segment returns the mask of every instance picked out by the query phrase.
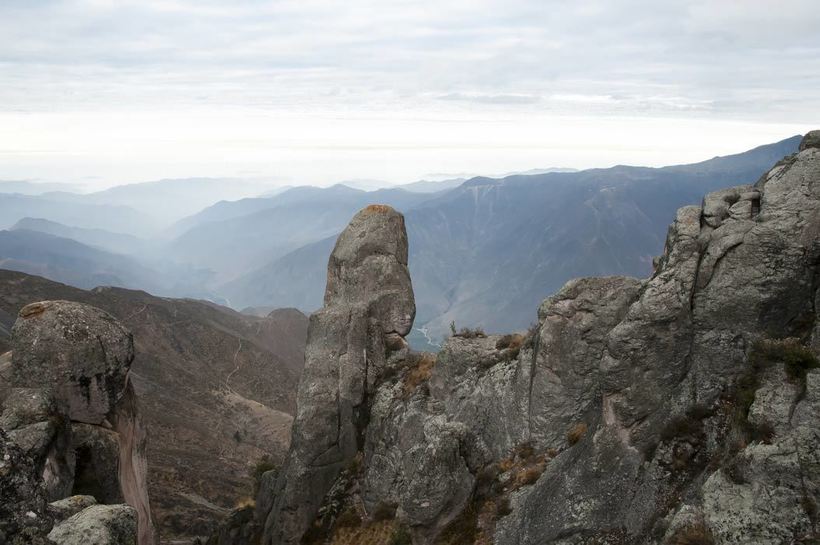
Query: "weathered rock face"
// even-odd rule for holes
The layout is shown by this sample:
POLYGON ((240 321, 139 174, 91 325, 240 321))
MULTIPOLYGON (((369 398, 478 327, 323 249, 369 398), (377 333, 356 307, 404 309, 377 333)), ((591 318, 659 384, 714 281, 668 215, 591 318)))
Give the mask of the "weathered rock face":
MULTIPOLYGON (((115 319, 101 310, 87 305, 63 301, 45 301, 23 307, 13 329, 11 368, 11 391, 5 400, 0 426, 34 461, 35 473, 44 485, 47 499, 52 502, 74 494, 89 494, 101 503, 114 504, 127 503, 139 522, 139 545, 152 545, 156 540, 147 493, 145 449, 146 436, 138 415, 133 389, 128 381, 128 371, 134 356, 131 334, 115 319)), ((122 513, 125 506, 99 506, 113 508, 100 513, 122 513)), ((56 533, 65 541, 71 525, 56 533)), ((50 510, 57 515, 60 507, 50 510)))
POLYGON ((54 399, 49 390, 29 388, 17 388, 12 390, 4 402, 4 409, 0 417, 0 428, 6 431, 10 439, 18 445, 34 460, 38 475, 42 476, 47 498, 51 501, 66 497, 71 493, 74 476, 74 451, 71 445, 71 429, 68 419, 60 412, 54 399))
POLYGON ((47 543, 45 537, 52 525, 52 520, 47 510, 45 493, 35 465, 22 449, 9 439, 6 433, 0 428, 0 542, 15 545, 47 543))
POLYGON ((93 505, 81 511, 55 526, 47 536, 58 545, 137 545, 137 518, 135 510, 127 505, 93 505))
POLYGON ((407 240, 403 216, 388 206, 369 206, 358 213, 338 239, 328 264, 328 280, 324 307, 310 318, 304 370, 299 389, 297 414, 293 426, 291 450, 275 487, 273 507, 261 516, 266 517, 264 543, 297 543, 313 521, 325 495, 344 468, 351 462, 362 447, 369 409, 368 400, 385 365, 386 342, 396 347, 404 345, 403 337, 410 331, 415 313, 413 294, 407 264, 407 240))
POLYGON ((501 545, 584 544, 746 544, 807 543, 817 539, 820 494, 820 370, 816 370, 820 331, 817 309, 820 274, 820 146, 816 133, 808 134, 799 153, 784 159, 757 183, 707 194, 702 205, 679 209, 652 277, 644 281, 619 277, 575 280, 540 306, 537 326, 526 335, 498 337, 469 331, 449 339, 438 356, 411 354, 399 341, 385 359, 384 334, 406 330, 386 324, 401 322, 403 276, 380 271, 402 271, 388 260, 374 268, 355 269, 368 259, 366 218, 357 217, 331 256, 325 308, 312 318, 306 366, 288 466, 273 491, 264 489, 257 504, 274 505, 267 520, 266 543, 293 543, 330 535, 363 536, 385 516, 416 543, 495 543, 501 545), (384 284, 392 295, 372 306, 384 284))
POLYGON ((12 331, 13 375, 14 384, 19 387, 51 387, 59 402, 64 405, 71 420, 99 425, 111 414, 124 393, 127 374, 134 357, 133 340, 130 333, 110 315, 94 307, 66 301, 46 301, 25 306, 21 311, 12 331))

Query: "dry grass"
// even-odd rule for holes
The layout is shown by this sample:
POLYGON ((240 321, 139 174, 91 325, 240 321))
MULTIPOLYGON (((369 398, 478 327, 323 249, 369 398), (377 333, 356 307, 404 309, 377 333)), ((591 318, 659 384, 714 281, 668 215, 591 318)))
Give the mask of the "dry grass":
POLYGON ((331 538, 328 542, 331 545, 391 545, 393 536, 399 524, 394 520, 387 520, 385 521, 378 521, 353 527, 337 527, 331 538))
POLYGON ((453 336, 467 339, 480 338, 486 338, 487 336, 483 329, 479 327, 475 328, 468 328, 466 327, 461 329, 455 334, 453 336))
POLYGON ((526 486, 535 483, 544 471, 544 466, 539 464, 539 465, 528 467, 519 472, 516 476, 516 483, 520 486, 526 486))
POLYGON ((513 350, 520 349, 524 341, 524 336, 516 333, 517 334, 508 334, 501 337, 496 343, 496 349, 501 350, 508 349, 513 350))
POLYGON ((714 545, 715 542, 712 533, 703 521, 697 521, 691 525, 682 527, 677 529, 668 542, 668 545, 714 545))
POLYGON ((250 508, 255 508, 255 500, 250 497, 241 497, 236 503, 235 508, 239 509, 250 508))
POLYGON ((755 342, 750 353, 750 359, 757 365, 782 362, 789 376, 796 379, 802 379, 808 370, 820 367, 820 362, 812 350, 805 346, 796 338, 788 338, 784 339, 765 339, 755 342))
POLYGON ((570 446, 577 444, 586 434, 588 430, 587 423, 581 422, 574 425, 567 433, 567 441, 570 446))
POLYGON ((409 368, 403 380, 403 396, 405 399, 411 396, 417 387, 428 380, 432 374, 432 372, 437 360, 436 354, 426 352, 419 355, 417 360, 413 366, 409 368))

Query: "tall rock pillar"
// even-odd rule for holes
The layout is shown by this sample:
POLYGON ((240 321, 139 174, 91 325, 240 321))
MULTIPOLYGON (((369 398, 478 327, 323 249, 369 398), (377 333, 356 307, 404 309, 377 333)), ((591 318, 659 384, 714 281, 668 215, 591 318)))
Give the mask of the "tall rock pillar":
POLYGON ((388 206, 371 205, 359 212, 339 237, 328 262, 328 278, 323 308, 310 317, 304 370, 299 389, 290 451, 271 496, 259 499, 261 514, 265 519, 263 542, 277 545, 298 543, 314 519, 323 498, 343 469, 351 463, 362 446, 368 414, 368 398, 390 350, 405 345, 404 337, 410 332, 415 315, 415 303, 407 264, 408 244, 403 216, 388 206))

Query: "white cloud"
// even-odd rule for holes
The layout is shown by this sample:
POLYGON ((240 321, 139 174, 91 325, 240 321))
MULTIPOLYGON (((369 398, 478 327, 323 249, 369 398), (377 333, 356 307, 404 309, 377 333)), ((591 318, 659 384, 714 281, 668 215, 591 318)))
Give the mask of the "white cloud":
MULTIPOLYGON (((634 118, 666 120, 698 119, 702 126, 725 127, 716 132, 730 139, 730 127, 759 127, 755 134, 785 137, 774 128, 812 127, 820 121, 817 93, 820 83, 820 4, 806 0, 693 0, 673 3, 639 0, 566 2, 537 0, 239 0, 78 0, 56 1, 3 0, 0 9, 0 139, 0 178, 26 169, 110 176, 115 167, 101 151, 110 143, 130 151, 117 159, 129 176, 154 176, 147 164, 163 164, 166 169, 230 168, 279 170, 285 166, 256 159, 264 146, 296 145, 305 155, 327 149, 324 135, 344 130, 344 142, 356 149, 371 149, 372 131, 379 130, 376 141, 413 150, 413 160, 399 161, 404 179, 430 170, 478 170, 471 162, 486 160, 487 153, 461 154, 445 161, 449 150, 467 146, 473 133, 493 130, 497 122, 526 124, 527 143, 512 130, 510 144, 488 134, 477 149, 495 146, 507 171, 554 165, 584 166, 607 154, 591 148, 580 154, 522 156, 509 149, 539 148, 541 135, 574 131, 569 117, 632 126, 634 118), (430 134, 409 120, 430 120, 449 128, 430 134), (34 148, 38 161, 14 159, 7 151, 34 148), (166 153, 177 155, 177 162, 153 160, 166 153), (159 147, 154 142, 165 133, 174 136, 159 147), (277 122, 275 139, 263 122, 277 122), (73 157, 72 168, 61 168, 67 156, 73 157), (223 160, 216 165, 210 159, 222 151, 223 160), (528 164, 506 166, 521 159, 528 164)), ((319 163, 326 178, 388 177, 359 162, 329 155, 319 163)))

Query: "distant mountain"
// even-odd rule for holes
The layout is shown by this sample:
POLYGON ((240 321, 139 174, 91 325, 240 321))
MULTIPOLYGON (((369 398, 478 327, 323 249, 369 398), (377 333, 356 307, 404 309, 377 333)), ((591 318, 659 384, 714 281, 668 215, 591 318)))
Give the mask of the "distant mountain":
POLYGON ((24 230, 35 231, 65 238, 69 238, 86 245, 98 248, 109 252, 129 255, 145 251, 148 245, 147 241, 127 234, 115 233, 101 229, 87 229, 74 227, 39 218, 23 218, 12 226, 10 230, 24 230))
POLYGON ((340 185, 327 188, 307 187, 293 188, 269 199, 248 199, 231 203, 220 203, 184 221, 192 227, 171 242, 165 252, 174 259, 199 267, 212 268, 225 282, 299 248, 336 234, 357 210, 370 203, 386 203, 404 211, 434 197, 430 194, 413 193, 399 189, 385 189, 367 192, 340 185))
POLYGON ((291 308, 273 312, 266 318, 247 316, 204 301, 157 298, 140 291, 111 288, 84 291, 28 274, 0 270, 0 355, 8 349, 8 334, 20 308, 29 303, 49 299, 78 301, 99 307, 121 320, 134 334, 136 356, 130 375, 140 402, 140 411, 148 427, 148 480, 151 503, 164 540, 190 542, 192 537, 210 534, 217 523, 233 507, 236 498, 252 495, 252 479, 247 468, 266 456, 279 463, 287 448, 299 374, 303 364, 307 317, 291 308))
MULTIPOLYGON (((652 257, 662 252, 669 217, 681 206, 699 202, 704 193, 733 184, 752 183, 776 161, 798 149, 799 136, 741 153, 693 164, 656 168, 622 166, 576 172, 510 176, 502 179, 476 178, 405 210, 410 247, 410 266, 418 311, 416 325, 437 337, 446 332, 452 319, 459 326, 481 326, 494 332, 526 328, 534 319, 531 301, 542 299, 557 290, 568 280, 577 276, 623 274, 646 276, 651 272, 652 257)), ((321 306, 327 261, 335 236, 331 236, 279 257, 222 287, 232 305, 294 306, 311 311, 321 306)))
POLYGON ((398 187, 407 191, 423 193, 432 193, 455 188, 462 184, 467 178, 454 178, 437 181, 433 181, 423 180, 397 186, 398 187))
POLYGON ((102 285, 138 288, 152 291, 156 293, 164 291, 163 280, 158 273, 145 267, 132 258, 85 245, 74 240, 41 232, 24 229, 18 229, 10 231, 0 231, 0 268, 19 271, 43 276, 56 281, 87 289, 102 285))
POLYGON ((54 222, 86 229, 100 229, 135 235, 144 235, 155 231, 157 227, 155 220, 125 205, 97 204, 84 201, 77 195, 65 193, 51 193, 41 196, 0 193, 0 229, 8 229, 23 218, 44 218, 54 222))
POLYGON ((26 180, 0 180, 0 193, 5 193, 9 194, 13 193, 34 196, 56 191, 65 191, 78 192, 81 188, 73 184, 30 181, 26 180))
POLYGON ((129 206, 154 219, 157 224, 164 227, 184 217, 195 213, 219 201, 254 196, 270 189, 265 183, 239 178, 187 178, 183 179, 165 179, 157 181, 120 185, 105 190, 87 194, 76 194, 63 192, 47 194, 46 196, 77 203, 129 206))

